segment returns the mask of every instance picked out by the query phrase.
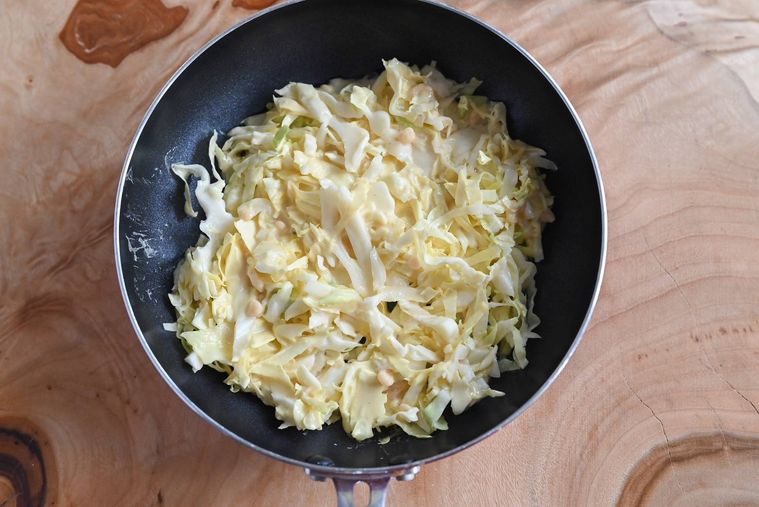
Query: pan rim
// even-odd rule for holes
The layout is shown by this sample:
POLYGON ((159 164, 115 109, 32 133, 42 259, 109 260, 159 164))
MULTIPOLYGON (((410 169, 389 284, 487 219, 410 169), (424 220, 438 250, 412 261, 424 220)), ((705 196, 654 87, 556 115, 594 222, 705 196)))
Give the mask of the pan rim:
POLYGON ((545 393, 562 372, 576 351, 588 328, 599 297, 606 266, 608 230, 606 196, 597 158, 586 130, 577 112, 562 89, 544 67, 519 44, 491 25, 462 10, 442 3, 438 0, 412 0, 448 11, 477 24, 493 33, 515 49, 531 64, 536 68, 559 96, 571 115, 581 135, 591 160, 596 180, 601 214, 601 238, 599 264, 593 294, 580 327, 572 343, 560 362, 551 374, 531 397, 508 417, 489 430, 468 441, 448 450, 429 457, 398 465, 371 467, 336 467, 314 464, 285 456, 250 442, 227 428, 206 413, 182 392, 160 363, 147 342, 134 313, 127 291, 122 268, 119 240, 120 236, 119 227, 124 186, 129 172, 134 151, 145 126, 165 94, 184 71, 199 57, 212 46, 237 29, 271 12, 305 2, 307 0, 290 0, 260 11, 236 23, 205 43, 178 68, 161 88, 151 103, 142 119, 128 148, 118 183, 114 213, 114 251, 117 276, 122 297, 131 325, 151 363, 171 389, 190 409, 223 434, 268 457, 326 475, 353 475, 358 476, 366 474, 394 475, 414 467, 449 457, 486 439, 503 428, 525 412, 545 393))

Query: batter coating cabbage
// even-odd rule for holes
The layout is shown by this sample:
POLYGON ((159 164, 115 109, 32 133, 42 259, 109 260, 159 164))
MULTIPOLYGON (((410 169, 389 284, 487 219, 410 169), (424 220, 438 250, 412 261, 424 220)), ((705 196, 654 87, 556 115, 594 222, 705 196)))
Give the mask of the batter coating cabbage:
POLYGON ((432 65, 419 69, 394 60, 383 62, 385 71, 373 80, 333 80, 319 87, 294 82, 279 90, 265 113, 247 118, 219 148, 215 132, 209 146, 210 174, 203 166, 174 164, 171 169, 186 182, 187 212, 195 217, 188 178, 197 177, 196 196, 205 213, 198 245, 189 249, 175 271, 175 284, 169 298, 177 313, 176 331, 188 352, 186 360, 196 371, 206 365, 226 373, 231 390, 251 392, 273 407, 282 427, 316 430, 339 419, 355 440, 369 439, 377 428, 396 425, 412 436, 423 437, 448 426, 442 414, 448 405, 456 415, 484 397, 504 395, 490 388, 487 379, 527 365, 525 344, 540 321, 533 312, 535 261, 542 259, 541 225, 552 220, 551 197, 538 168, 555 169, 540 150, 508 137, 505 105, 474 94, 480 82, 457 83, 447 79, 432 65))

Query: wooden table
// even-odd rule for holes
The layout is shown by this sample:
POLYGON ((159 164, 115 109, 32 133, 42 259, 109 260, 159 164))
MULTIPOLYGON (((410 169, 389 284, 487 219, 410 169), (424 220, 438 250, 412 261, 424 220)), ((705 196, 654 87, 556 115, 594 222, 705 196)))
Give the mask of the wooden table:
MULTIPOLYGON (((610 220, 607 274, 592 325, 570 365, 546 394, 513 424, 474 448, 425 467, 414 482, 393 484, 390 505, 759 505, 759 22, 759 1, 732 0, 705 6, 695 0, 631 2, 465 0, 452 2, 508 33, 537 57, 563 86, 587 126, 604 174, 610 220)), ((310 482, 301 470, 263 457, 219 434, 182 404, 152 368, 130 327, 117 287, 112 252, 112 212, 117 180, 128 143, 150 101, 167 78, 198 46, 251 12, 232 5, 231 1, 170 0, 190 9, 177 30, 131 54, 115 67, 81 62, 65 49, 58 37, 74 1, 5 0, 0 7, 0 317, 0 471, 0 506, 20 505, 44 486, 48 505, 331 505, 334 495, 331 484, 310 482), (13 482, 24 475, 30 482, 26 494, 13 482)))

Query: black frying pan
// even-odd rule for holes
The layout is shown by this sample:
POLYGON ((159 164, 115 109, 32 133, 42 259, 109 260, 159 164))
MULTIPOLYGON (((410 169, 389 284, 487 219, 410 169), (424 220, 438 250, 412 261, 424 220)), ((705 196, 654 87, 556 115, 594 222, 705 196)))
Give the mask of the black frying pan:
POLYGON ((496 431, 517 416, 548 387, 571 356, 589 319, 599 290, 605 256, 606 229, 604 196, 594 155, 579 119, 563 93, 542 68, 523 49, 480 21, 445 6, 422 0, 309 0, 286 4, 253 17, 213 40, 182 66, 155 99, 138 130, 125 162, 116 202, 115 245, 118 274, 127 309, 135 329, 153 363, 175 392, 196 412, 225 433, 264 454, 306 468, 315 477, 336 477, 339 496, 345 503, 356 479, 373 483, 373 501, 381 504, 389 476, 413 477, 420 464, 452 454, 496 431), (545 260, 538 264, 536 310, 543 322, 538 330, 543 339, 528 342, 529 365, 524 371, 505 374, 491 384, 507 396, 483 400, 461 415, 446 417, 451 428, 425 440, 398 434, 382 446, 376 437, 357 444, 336 423, 316 433, 277 429, 274 411, 249 394, 233 394, 222 381, 223 375, 206 368, 195 375, 183 361, 184 351, 172 332, 163 331, 162 323, 176 320, 166 295, 171 290, 173 270, 186 249, 198 240, 198 220, 187 217, 183 210, 182 184, 168 171, 172 162, 207 164, 207 142, 214 129, 225 133, 245 117, 263 111, 274 90, 293 80, 318 84, 334 77, 360 77, 381 71, 381 59, 394 57, 421 65, 435 60, 445 76, 462 81, 474 76, 484 81, 481 93, 506 103, 511 136, 544 148, 560 170, 548 176, 548 186, 555 195, 556 222, 547 227, 544 238, 545 260))

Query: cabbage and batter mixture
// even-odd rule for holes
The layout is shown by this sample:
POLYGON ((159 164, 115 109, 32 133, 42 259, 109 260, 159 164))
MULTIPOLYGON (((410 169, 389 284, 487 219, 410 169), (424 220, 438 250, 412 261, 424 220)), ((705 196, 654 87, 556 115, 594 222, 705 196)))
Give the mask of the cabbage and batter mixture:
MULTIPOLYGON (((540 321, 532 310, 535 266, 531 260, 541 260, 541 226, 552 219, 551 198, 538 168, 554 169, 543 151, 508 137, 505 105, 474 94, 480 82, 457 83, 445 78, 433 65, 419 69, 394 60, 383 62, 385 71, 372 80, 334 80, 320 87, 294 82, 279 90, 268 110, 231 130, 221 148, 214 133, 210 145, 211 172, 198 165, 174 165, 171 169, 187 183, 190 175, 197 177, 196 197, 205 214, 197 246, 190 248, 175 271, 175 286, 169 297, 177 313, 176 333, 188 352, 186 360, 196 371, 206 365, 226 373, 230 388, 253 393, 274 409, 283 427, 316 430, 340 419, 345 430, 358 440, 370 438, 376 428, 396 425, 412 436, 423 437, 448 426, 442 414, 448 406, 457 415, 482 398, 504 395, 488 386, 488 379, 527 365, 525 344, 540 321)), ((186 184, 187 212, 196 217, 186 184)))

